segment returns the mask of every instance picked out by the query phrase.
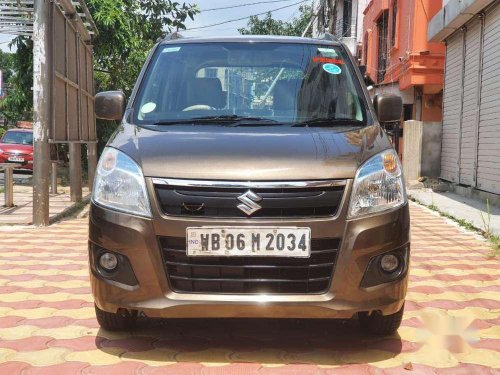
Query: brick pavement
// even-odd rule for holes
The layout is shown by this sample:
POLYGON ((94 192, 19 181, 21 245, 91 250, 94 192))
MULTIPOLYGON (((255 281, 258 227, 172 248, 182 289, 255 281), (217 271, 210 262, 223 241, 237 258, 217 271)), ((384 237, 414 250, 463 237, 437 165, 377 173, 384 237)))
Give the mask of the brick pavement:
POLYGON ((99 329, 94 314, 87 273, 86 241, 87 235, 86 220, 73 219, 42 229, 0 227, 0 374, 215 374, 294 374, 298 375, 355 374, 500 374, 500 264, 498 260, 488 258, 489 245, 423 208, 412 204, 412 259, 411 280, 403 324, 396 336, 383 339, 361 335, 355 321, 273 320, 174 320, 140 321, 139 328, 132 332, 112 333, 99 329))
MULTIPOLYGON (((14 185, 14 201, 15 207, 4 207, 5 202, 4 193, 0 193, 0 225, 25 225, 32 224, 33 204, 33 191, 31 186, 24 186, 14 185)), ((64 187, 58 186, 58 194, 50 194, 49 218, 52 220, 74 205, 70 198, 69 187, 64 187)), ((88 188, 84 187, 83 190, 83 196, 88 195, 88 188)))

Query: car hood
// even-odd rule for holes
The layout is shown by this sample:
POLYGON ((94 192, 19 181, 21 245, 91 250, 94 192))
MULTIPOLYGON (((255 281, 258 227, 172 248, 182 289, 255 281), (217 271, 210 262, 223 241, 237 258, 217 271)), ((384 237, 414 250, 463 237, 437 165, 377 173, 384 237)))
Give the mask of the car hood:
POLYGON ((374 154, 390 147, 388 138, 378 125, 361 128, 326 128, 278 126, 252 127, 234 127, 207 125, 141 127, 123 123, 117 130, 108 144, 126 153, 140 165, 146 177, 165 177, 185 179, 200 179, 246 181, 309 180, 344 178, 353 178, 360 164, 374 154))
POLYGON ((8 143, 1 143, 0 141, 0 149, 7 152, 24 154, 28 154, 33 152, 33 146, 31 145, 16 144, 8 143))

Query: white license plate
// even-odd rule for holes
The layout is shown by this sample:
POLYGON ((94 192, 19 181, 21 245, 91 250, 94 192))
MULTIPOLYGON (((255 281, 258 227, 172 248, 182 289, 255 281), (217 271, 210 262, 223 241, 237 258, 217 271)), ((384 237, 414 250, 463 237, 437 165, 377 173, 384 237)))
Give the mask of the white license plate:
POLYGON ((22 157, 21 157, 12 156, 8 158, 8 161, 15 162, 24 162, 24 158, 22 157))
POLYGON ((248 256, 263 257, 267 256, 278 257, 286 257, 305 258, 310 257, 311 249, 311 228, 285 227, 198 227, 194 228, 186 228, 187 256, 225 256, 229 257, 242 256, 248 256))

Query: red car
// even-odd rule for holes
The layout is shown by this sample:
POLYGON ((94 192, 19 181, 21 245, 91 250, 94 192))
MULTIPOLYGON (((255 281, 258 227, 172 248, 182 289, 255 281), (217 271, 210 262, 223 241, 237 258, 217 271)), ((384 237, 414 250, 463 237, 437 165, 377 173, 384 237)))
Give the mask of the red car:
POLYGON ((11 129, 6 132, 0 140, 0 163, 14 163, 23 164, 19 169, 33 170, 33 131, 30 129, 11 129))

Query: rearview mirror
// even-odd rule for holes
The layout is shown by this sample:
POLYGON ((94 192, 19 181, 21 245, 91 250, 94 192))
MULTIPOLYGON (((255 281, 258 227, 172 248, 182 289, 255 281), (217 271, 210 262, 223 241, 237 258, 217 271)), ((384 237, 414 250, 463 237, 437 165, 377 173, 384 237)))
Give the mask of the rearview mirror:
POLYGON ((122 118, 125 111, 126 101, 124 93, 120 91, 107 91, 96 94, 94 103, 96 116, 97 118, 105 120, 111 120, 120 121, 122 118))
POLYGON ((403 105, 402 99, 399 95, 385 94, 376 95, 374 99, 374 106, 378 119, 380 123, 393 122, 400 121, 402 115, 403 105))

